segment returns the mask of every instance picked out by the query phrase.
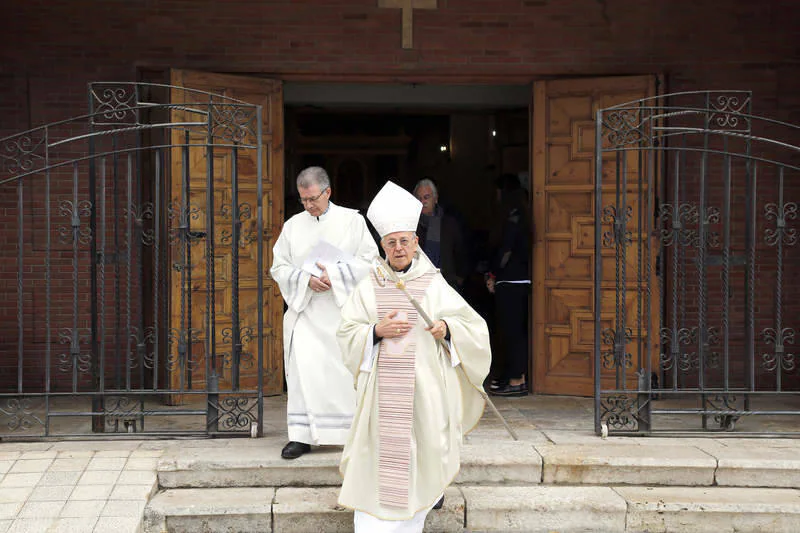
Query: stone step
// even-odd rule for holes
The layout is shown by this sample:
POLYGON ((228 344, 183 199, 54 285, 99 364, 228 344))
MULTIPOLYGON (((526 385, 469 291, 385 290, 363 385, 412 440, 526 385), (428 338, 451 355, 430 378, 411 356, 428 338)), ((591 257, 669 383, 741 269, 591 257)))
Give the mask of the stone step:
MULTIPOLYGON (((353 512, 337 505, 339 487, 296 488, 286 487, 282 488, 212 488, 170 489, 157 494, 147 506, 143 523, 143 533, 218 533, 249 532, 336 533, 353 532, 353 512)), ((426 532, 461 531, 464 527, 465 508, 463 495, 457 488, 449 487, 445 494, 445 503, 441 510, 429 513, 425 528, 426 532)))
MULTIPOLYGON (((648 487, 634 486, 614 487, 522 486, 484 486, 464 485, 447 489, 444 509, 429 513, 425 531, 524 531, 534 533, 644 532, 721 533, 734 532, 787 533, 800 531, 800 491, 792 489, 735 488, 725 487, 648 487)), ((157 494, 146 508, 144 525, 144 533, 225 532, 349 532, 353 530, 352 512, 337 506, 338 487, 308 488, 251 488, 170 489, 157 494)))
MULTIPOLYGON (((169 452, 160 460, 158 467, 159 487, 164 488, 235 487, 304 487, 341 486, 341 477, 338 470, 341 447, 321 447, 295 460, 285 460, 280 457, 280 445, 275 442, 263 447, 247 446, 246 451, 236 448, 217 447, 176 449, 169 452)), ((530 442, 497 441, 488 446, 484 443, 465 445, 462 451, 462 466, 455 483, 490 483, 539 484, 542 476, 542 460, 530 442)))
POLYGON ((717 459, 707 452, 690 446, 640 445, 616 444, 588 445, 540 445, 536 447, 543 459, 543 484, 554 484, 612 485, 619 484, 648 485, 708 486, 714 484, 717 459))
MULTIPOLYGON (((462 448, 462 465, 455 484, 491 485, 495 484, 534 485, 542 484, 597 485, 728 486, 778 488, 800 488, 800 455, 797 448, 758 447, 757 442, 729 447, 711 442, 696 445, 642 444, 611 443, 597 439, 596 444, 536 444, 526 441, 469 439, 462 448)), ((338 470, 341 447, 321 447, 295 460, 289 461, 280 458, 281 440, 248 441, 248 446, 216 446, 172 449, 165 454, 157 468, 160 488, 223 487, 302 487, 339 486, 342 480, 338 470)))
POLYGON ((687 533, 800 532, 800 491, 792 489, 713 487, 615 487, 615 491, 627 502, 627 531, 659 533, 678 531, 687 533))

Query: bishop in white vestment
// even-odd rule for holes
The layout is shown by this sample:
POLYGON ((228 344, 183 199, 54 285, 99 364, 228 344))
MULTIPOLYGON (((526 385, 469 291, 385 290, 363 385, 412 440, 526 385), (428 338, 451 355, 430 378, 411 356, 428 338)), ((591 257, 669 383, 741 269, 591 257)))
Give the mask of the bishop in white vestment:
POLYGON ((282 452, 284 458, 293 459, 309 451, 311 445, 341 445, 345 442, 355 409, 355 395, 352 385, 352 377, 344 365, 336 340, 336 330, 340 319, 341 307, 369 268, 369 262, 377 253, 377 248, 364 219, 357 211, 338 206, 329 201, 331 193, 329 179, 324 170, 318 167, 310 167, 299 174, 297 181, 298 191, 305 210, 287 220, 273 249, 273 262, 270 273, 277 282, 288 308, 284 316, 284 361, 288 391, 287 418, 289 442, 282 452), (325 241, 327 248, 340 251, 342 256, 319 261, 308 255, 318 248, 320 241, 325 241), (310 274, 308 265, 316 265, 320 269, 317 276, 310 274))
POLYGON ((491 356, 487 324, 447 282, 419 248, 415 231, 422 204, 409 193, 389 181, 374 199, 367 216, 378 231, 390 266, 433 321, 429 328, 406 296, 380 268, 373 268, 369 276, 362 280, 342 310, 342 320, 337 334, 346 366, 354 376, 358 399, 357 409, 340 464, 340 472, 344 478, 338 503, 354 510, 355 532, 421 532, 427 514, 456 476, 460 467, 460 447, 463 435, 477 424, 483 412, 482 384, 489 370, 491 356))

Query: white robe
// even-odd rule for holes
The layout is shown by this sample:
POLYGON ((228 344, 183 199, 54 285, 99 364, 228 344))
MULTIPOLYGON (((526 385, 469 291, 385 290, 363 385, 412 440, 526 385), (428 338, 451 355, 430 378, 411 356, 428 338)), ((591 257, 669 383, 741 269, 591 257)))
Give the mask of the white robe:
POLYGON ((359 281, 368 271, 370 262, 377 254, 377 248, 362 216, 356 211, 330 203, 327 211, 317 218, 304 211, 294 216, 286 222, 273 249, 273 263, 269 274, 277 281, 288 308, 284 316, 284 365, 287 381, 287 423, 289 440, 315 445, 341 445, 345 442, 355 408, 355 395, 352 384, 352 377, 344 365, 336 340, 336 331, 340 318, 341 308, 359 281), (320 240, 324 240, 353 256, 353 260, 325 266, 332 285, 330 290, 320 293, 312 291, 308 285, 311 275, 301 269, 308 253, 320 240))
MULTIPOLYGON (((405 509, 381 505, 378 496, 378 384, 372 336, 373 327, 378 321, 376 297, 371 278, 363 279, 342 310, 342 321, 337 335, 346 365, 356 378, 358 403, 350 434, 342 455, 340 471, 344 478, 338 503, 356 511, 356 522, 367 520, 375 531, 420 531, 425 515, 456 476, 460 467, 460 447, 463 435, 477 425, 485 405, 480 387, 488 372, 491 358, 488 330, 485 322, 437 272, 420 304, 433 320, 446 320, 450 333, 450 345, 457 359, 451 360, 419 320, 411 332, 416 345, 414 402, 408 504, 405 509), (381 521, 387 522, 385 529, 379 526, 381 521), (359 513, 371 515, 368 519, 359 513)), ((424 254, 418 254, 408 272, 398 274, 404 280, 415 279, 434 268, 424 254)))

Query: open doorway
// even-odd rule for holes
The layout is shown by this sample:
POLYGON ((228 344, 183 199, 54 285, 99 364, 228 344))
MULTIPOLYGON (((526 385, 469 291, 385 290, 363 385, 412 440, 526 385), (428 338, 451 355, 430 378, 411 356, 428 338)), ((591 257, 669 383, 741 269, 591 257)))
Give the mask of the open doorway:
MULTIPOLYGON (((464 236, 463 264, 459 277, 464 280, 458 289, 465 298, 487 321, 493 334, 493 371, 503 367, 503 339, 494 336, 495 298, 486 290, 484 275, 489 268, 498 245, 504 216, 498 203, 495 180, 504 173, 518 176, 522 186, 529 192, 530 114, 530 86, 460 87, 425 86, 412 87, 317 84, 296 85, 285 83, 285 157, 286 173, 284 213, 287 219, 302 210, 296 195, 295 178, 301 169, 313 165, 324 167, 331 177, 332 202, 365 213, 371 200, 389 178, 412 192, 416 183, 423 178, 431 179, 437 186, 440 206, 458 221, 464 236)), ((531 218, 530 195, 526 194, 528 201, 526 216, 531 218)))

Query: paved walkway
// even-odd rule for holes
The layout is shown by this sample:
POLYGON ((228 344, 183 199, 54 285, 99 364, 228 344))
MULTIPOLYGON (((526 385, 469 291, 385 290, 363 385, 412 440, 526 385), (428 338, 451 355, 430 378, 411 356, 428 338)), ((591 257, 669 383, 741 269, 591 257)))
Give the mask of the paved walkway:
MULTIPOLYGON (((272 445, 277 449, 285 437, 285 399, 278 397, 267 399, 265 422, 268 438, 264 441, 241 439, 62 441, 20 443, 10 442, 0 443, 0 533, 65 531, 73 533, 92 532, 134 533, 141 530, 144 506, 157 489, 156 471, 160 456, 185 448, 227 447, 246 455, 248 447, 272 445)), ((518 399, 496 399, 496 403, 523 440, 538 444, 600 446, 604 443, 683 446, 705 449, 721 449, 740 448, 745 455, 757 455, 766 448, 789 448, 800 453, 800 439, 760 439, 730 438, 736 434, 726 433, 710 438, 638 438, 612 437, 603 441, 592 433, 593 406, 592 399, 545 396, 532 396, 518 399)), ((482 422, 469 439, 473 445, 485 440, 492 443, 504 438, 502 427, 488 410, 482 422)), ((787 423, 798 424, 796 417, 787 423)))

